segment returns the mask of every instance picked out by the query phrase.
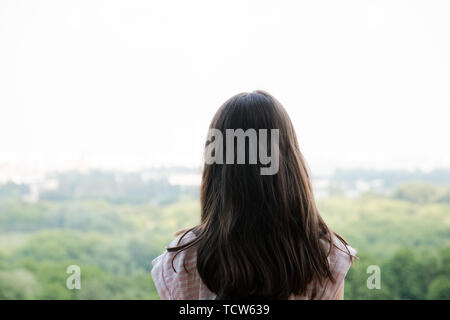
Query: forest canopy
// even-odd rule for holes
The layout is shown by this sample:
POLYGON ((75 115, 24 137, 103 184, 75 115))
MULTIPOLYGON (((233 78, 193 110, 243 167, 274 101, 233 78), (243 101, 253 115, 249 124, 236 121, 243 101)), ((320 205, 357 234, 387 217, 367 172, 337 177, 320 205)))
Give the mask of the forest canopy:
MULTIPOLYGON (((172 186, 163 175, 156 179, 143 179, 140 175, 109 172, 94 172, 87 174, 68 172, 53 176, 58 182, 58 188, 40 193, 38 200, 28 201, 29 186, 10 182, 0 185, 0 299, 159 299, 150 274, 152 259, 161 254, 177 230, 195 225, 199 220, 198 186, 172 186), (81 290, 69 290, 66 286, 68 265, 78 265, 81 270, 81 290)), ((360 260, 349 271, 345 286, 345 299, 450 299, 450 186, 437 175, 437 181, 418 175, 409 176, 400 174, 386 175, 392 179, 381 187, 377 184, 355 196, 347 192, 360 182, 383 178, 383 173, 347 172, 347 176, 341 171, 331 176, 327 195, 318 199, 319 208, 328 225, 357 249, 360 260), (368 289, 366 282, 370 274, 366 272, 370 265, 379 266, 381 271, 381 289, 368 289)))

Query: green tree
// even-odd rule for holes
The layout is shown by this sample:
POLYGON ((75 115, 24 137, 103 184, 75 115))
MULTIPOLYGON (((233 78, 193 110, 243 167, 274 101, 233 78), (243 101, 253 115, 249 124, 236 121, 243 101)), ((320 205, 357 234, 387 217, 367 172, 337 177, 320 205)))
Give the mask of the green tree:
POLYGON ((31 299, 35 299, 40 289, 38 283, 33 275, 29 272, 25 270, 14 270, 10 271, 0 271, 0 300, 12 299, 17 300, 31 299))

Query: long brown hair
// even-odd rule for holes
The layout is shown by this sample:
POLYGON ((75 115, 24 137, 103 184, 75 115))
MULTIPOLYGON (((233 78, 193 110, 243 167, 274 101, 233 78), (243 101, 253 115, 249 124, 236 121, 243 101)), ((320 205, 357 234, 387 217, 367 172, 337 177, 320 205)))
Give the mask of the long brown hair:
POLYGON ((180 240, 191 230, 196 234, 196 239, 166 250, 178 253, 193 246, 197 247, 197 270, 204 284, 217 295, 217 299, 265 298, 270 299, 287 299, 290 294, 303 295, 312 281, 322 282, 328 279, 334 281, 327 258, 334 248, 332 239, 334 234, 345 244, 344 240, 329 229, 321 217, 315 203, 308 170, 299 148, 295 132, 287 112, 275 98, 263 91, 255 91, 251 93, 241 93, 231 98, 220 107, 211 122, 210 129, 218 129, 225 135, 226 129, 279 129, 279 171, 273 175, 260 175, 261 164, 204 164, 200 193, 201 209, 201 221, 199 225, 186 231, 180 240), (320 242, 324 240, 331 245, 325 246, 320 242))

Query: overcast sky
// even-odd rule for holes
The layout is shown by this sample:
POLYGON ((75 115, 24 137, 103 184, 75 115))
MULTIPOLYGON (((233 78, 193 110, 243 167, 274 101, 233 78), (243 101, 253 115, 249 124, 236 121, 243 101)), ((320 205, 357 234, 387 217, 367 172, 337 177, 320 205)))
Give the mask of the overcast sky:
POLYGON ((204 140, 210 120, 217 109, 227 98, 239 92, 263 89, 273 94, 285 106, 295 125, 301 148, 313 173, 339 168, 419 168, 450 167, 450 1, 242 1, 137 1, 133 0, 113 1, 14 1, 0 0, 0 163, 36 163, 48 167, 71 166, 83 157, 90 166, 128 168, 162 165, 200 165, 204 140))

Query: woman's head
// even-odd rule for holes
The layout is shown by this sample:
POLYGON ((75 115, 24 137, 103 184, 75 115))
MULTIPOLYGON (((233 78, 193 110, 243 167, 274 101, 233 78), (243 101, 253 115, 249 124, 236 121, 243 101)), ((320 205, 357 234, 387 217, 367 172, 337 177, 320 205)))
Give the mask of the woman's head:
POLYGON ((320 240, 331 242, 331 233, 322 219, 315 204, 307 167, 299 148, 295 132, 287 112, 275 98, 262 90, 249 93, 241 93, 231 98, 221 106, 212 120, 205 148, 205 161, 200 193, 201 209, 201 223, 193 230, 197 237, 193 242, 168 250, 179 251, 193 246, 197 246, 197 269, 204 283, 219 299, 236 298, 286 298, 291 294, 305 294, 308 283, 332 278, 327 259, 328 252, 320 240))

